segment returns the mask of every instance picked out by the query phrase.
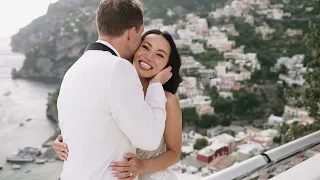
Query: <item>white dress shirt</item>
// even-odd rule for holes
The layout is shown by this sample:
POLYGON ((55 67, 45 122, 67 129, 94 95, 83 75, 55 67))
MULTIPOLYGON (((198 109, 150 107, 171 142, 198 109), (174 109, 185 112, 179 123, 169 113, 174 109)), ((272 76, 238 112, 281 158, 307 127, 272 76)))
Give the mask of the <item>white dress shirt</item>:
MULTIPOLYGON (((112 55, 107 51, 88 50, 67 72, 64 77, 61 87, 57 105, 58 109, 58 113, 59 123, 64 141, 68 146, 69 149, 68 160, 64 162, 63 171, 61 175, 61 180, 113 180, 112 173, 108 168, 111 162, 124 161, 123 155, 128 152, 135 153, 137 148, 148 150, 155 150, 159 145, 164 131, 166 115, 165 106, 166 100, 163 88, 160 83, 156 83, 149 85, 145 98, 140 80, 136 71, 129 61, 112 55)), ((111 45, 103 41, 98 41, 108 46, 115 51, 118 56, 119 54, 111 45)))

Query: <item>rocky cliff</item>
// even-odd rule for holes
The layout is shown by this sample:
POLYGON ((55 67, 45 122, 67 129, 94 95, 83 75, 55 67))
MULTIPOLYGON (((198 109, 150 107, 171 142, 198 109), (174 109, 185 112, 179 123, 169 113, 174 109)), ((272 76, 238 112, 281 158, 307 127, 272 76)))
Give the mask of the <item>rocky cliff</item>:
POLYGON ((66 71, 82 53, 88 43, 97 40, 97 34, 95 24, 95 11, 99 0, 82 1, 80 0, 59 0, 59 1, 50 5, 48 9, 47 14, 34 20, 31 24, 21 29, 17 34, 13 36, 11 44, 13 51, 24 53, 26 56, 22 69, 12 71, 13 77, 32 78, 38 78, 61 79, 66 71))
POLYGON ((58 115, 57 104, 57 100, 59 93, 59 89, 58 89, 53 93, 49 93, 48 97, 48 101, 47 105, 46 114, 49 119, 57 123, 58 123, 58 115))

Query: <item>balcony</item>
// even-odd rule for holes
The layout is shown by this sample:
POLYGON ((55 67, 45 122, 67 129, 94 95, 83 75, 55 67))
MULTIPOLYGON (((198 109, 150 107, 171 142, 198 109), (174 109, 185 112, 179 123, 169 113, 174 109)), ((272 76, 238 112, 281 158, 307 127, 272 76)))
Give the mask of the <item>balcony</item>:
POLYGON ((281 180, 285 179, 296 180, 313 180, 320 179, 320 173, 319 169, 320 163, 320 155, 319 151, 320 147, 320 131, 319 131, 301 138, 278 147, 268 151, 262 154, 249 159, 218 172, 203 179, 204 180, 265 180, 269 179, 274 180, 281 180))

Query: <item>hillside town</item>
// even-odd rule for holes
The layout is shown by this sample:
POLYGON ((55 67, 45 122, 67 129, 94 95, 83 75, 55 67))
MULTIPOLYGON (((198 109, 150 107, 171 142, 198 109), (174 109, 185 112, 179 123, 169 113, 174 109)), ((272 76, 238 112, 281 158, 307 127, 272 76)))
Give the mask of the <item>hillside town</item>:
MULTIPOLYGON (((255 19, 251 12, 254 7, 258 15, 274 20, 278 20, 291 17, 291 13, 286 12, 282 9, 287 2, 283 0, 283 4, 270 4, 270 0, 233 0, 231 4, 209 13, 207 18, 202 18, 194 14, 187 14, 186 18, 171 25, 165 25, 162 19, 153 20, 146 26, 146 30, 155 28, 168 32, 174 36, 177 47, 182 51, 189 51, 181 57, 182 61, 181 71, 184 75, 183 80, 178 90, 181 109, 194 108, 200 120, 203 115, 215 115, 215 108, 212 102, 217 101, 206 93, 206 87, 217 89, 219 97, 226 99, 233 99, 234 93, 248 87, 245 82, 252 80, 252 74, 262 69, 262 65, 256 52, 245 52, 242 45, 235 42, 232 37, 240 35, 233 23, 209 27, 208 19, 218 20, 223 17, 236 17, 243 18, 246 23, 253 24, 255 19), (220 60, 205 59, 213 62, 215 66, 207 67, 198 55, 214 49, 222 56, 220 60)), ((171 168, 177 172, 205 176, 219 171, 276 147, 282 143, 275 140, 282 135, 281 128, 284 123, 289 127, 301 125, 305 126, 310 125, 315 121, 309 115, 305 108, 295 106, 291 104, 287 104, 283 107, 281 115, 270 114, 262 120, 263 126, 257 127, 252 124, 238 125, 232 123, 228 126, 217 126, 207 129, 201 134, 194 131, 187 131, 183 133, 183 140, 181 161, 171 168)), ((276 85, 291 87, 302 87, 305 82, 303 75, 307 70, 303 62, 305 58, 305 54, 296 54, 291 57, 282 56, 277 59, 270 71, 277 72, 282 68, 287 69, 278 74, 276 85)), ((267 40, 276 30, 266 25, 253 28, 255 32, 261 35, 262 40, 267 40)), ((289 37, 303 35, 303 30, 290 28, 285 31, 285 35, 289 37)), ((292 167, 302 161, 303 156, 291 163, 292 167)), ((319 147, 307 153, 313 154, 319 151, 319 147)), ((312 7, 307 7, 305 11, 312 11, 312 7)), ((289 130, 286 134, 295 132, 289 130)))

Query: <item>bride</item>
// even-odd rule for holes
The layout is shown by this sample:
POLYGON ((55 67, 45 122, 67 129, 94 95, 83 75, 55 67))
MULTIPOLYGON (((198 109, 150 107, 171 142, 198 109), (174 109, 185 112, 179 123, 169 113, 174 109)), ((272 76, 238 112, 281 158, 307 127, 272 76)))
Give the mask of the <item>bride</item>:
MULTIPOLYGON (((112 162, 108 168, 114 171, 113 176, 119 179, 131 180, 138 176, 138 180, 176 180, 177 178, 173 172, 168 168, 178 162, 180 158, 182 139, 182 118, 181 111, 178 99, 174 94, 176 93, 178 87, 181 82, 181 78, 179 74, 179 70, 181 65, 181 60, 175 44, 170 34, 156 30, 152 30, 146 32, 142 37, 142 42, 135 54, 132 63, 137 71, 145 94, 149 83, 149 80, 167 66, 172 66, 172 78, 167 83, 163 85, 166 95, 167 100, 166 105, 167 116, 164 134, 159 147, 153 151, 145 151, 137 148, 136 155, 131 153, 124 154, 124 158, 128 160, 124 162, 112 162), (147 59, 148 64, 141 62, 142 58, 145 62, 147 59), (127 175, 129 171, 131 175, 127 175)), ((61 160, 67 160, 68 154, 68 149, 67 144, 63 143, 63 136, 58 136, 53 145, 55 151, 61 160)))

